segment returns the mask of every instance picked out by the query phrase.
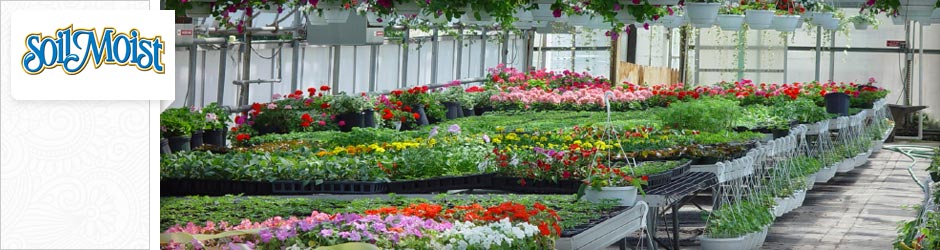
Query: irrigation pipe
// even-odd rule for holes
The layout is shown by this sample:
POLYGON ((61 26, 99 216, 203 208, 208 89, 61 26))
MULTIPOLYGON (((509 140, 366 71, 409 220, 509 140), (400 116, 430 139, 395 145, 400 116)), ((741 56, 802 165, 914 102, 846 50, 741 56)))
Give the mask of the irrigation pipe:
MULTIPOLYGON (((913 161, 907 168, 908 173, 918 186, 920 186, 924 194, 924 199, 918 211, 918 215, 915 220, 921 229, 926 225, 926 212, 930 210, 930 191, 929 186, 924 185, 915 175, 913 169, 917 162, 917 158, 932 159, 934 153, 935 147, 911 145, 899 145, 895 146, 885 146, 882 148, 903 154, 913 161)), ((921 233, 916 231, 914 235, 910 235, 906 234, 905 238, 912 239, 921 233)))

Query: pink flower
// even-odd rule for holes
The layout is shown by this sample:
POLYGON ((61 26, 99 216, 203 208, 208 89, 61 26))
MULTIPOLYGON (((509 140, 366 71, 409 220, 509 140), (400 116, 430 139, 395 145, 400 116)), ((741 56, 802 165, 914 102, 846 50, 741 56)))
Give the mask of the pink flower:
POLYGON ((267 105, 267 109, 272 110, 277 108, 277 105, 274 103, 270 103, 268 104, 267 105))
POLYGON ((341 126, 341 127, 346 125, 346 122, 342 120, 338 122, 339 126, 341 126))
POLYGON ((318 121, 318 123, 320 126, 324 126, 326 125, 325 121, 321 120, 322 121, 318 121))
POLYGON ((275 100, 279 99, 283 96, 281 94, 277 93, 276 93, 272 95, 272 99, 275 100))

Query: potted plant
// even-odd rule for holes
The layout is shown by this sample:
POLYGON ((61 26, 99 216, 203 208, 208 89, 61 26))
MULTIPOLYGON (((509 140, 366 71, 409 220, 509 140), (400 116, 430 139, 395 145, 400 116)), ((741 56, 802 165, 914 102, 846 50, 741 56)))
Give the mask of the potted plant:
POLYGON ((203 117, 205 121, 204 134, 203 132, 204 143, 217 146, 224 147, 226 146, 225 142, 226 132, 228 130, 226 121, 228 120, 229 112, 218 105, 218 103, 213 102, 202 109, 203 117))
POLYGON ((664 11, 662 12, 668 13, 668 15, 661 16, 656 22, 660 24, 667 28, 676 28, 680 27, 685 24, 686 19, 681 12, 677 9, 673 7, 669 6, 664 6, 660 8, 664 11))
POLYGON ((367 128, 371 128, 376 127, 376 115, 375 111, 376 107, 376 102, 375 98, 371 95, 363 93, 362 97, 364 100, 362 113, 363 115, 363 127, 367 128))
POLYGON ((202 111, 194 107, 189 108, 190 114, 190 120, 193 130, 190 139, 190 149, 196 149, 204 144, 203 136, 207 123, 203 115, 202 111))
POLYGON ((749 28, 758 30, 770 28, 774 16, 774 12, 771 8, 771 4, 767 2, 763 2, 759 0, 751 2, 743 6, 745 9, 745 21, 748 25, 749 28))
POLYGON ((418 125, 422 126, 430 124, 426 113, 426 107, 430 104, 431 100, 428 91, 428 86, 417 86, 404 91, 398 90, 391 92, 397 100, 402 102, 404 105, 410 107, 406 111, 415 113, 419 115, 416 119, 418 125))
POLYGON ((458 86, 453 86, 455 87, 450 87, 440 93, 440 101, 442 105, 446 108, 446 119, 456 119, 464 116, 462 108, 463 103, 461 102, 465 101, 467 94, 462 87, 458 86))
POLYGON ((775 30, 782 32, 791 32, 795 31, 799 23, 801 15, 801 10, 800 6, 795 5, 791 2, 780 2, 777 6, 775 13, 775 15, 772 20, 772 25, 775 30))
POLYGON ((744 22, 745 15, 744 14, 744 9, 739 5, 735 3, 730 4, 732 5, 724 5, 719 8, 719 14, 717 17, 717 21, 719 26, 722 30, 729 31, 738 31, 744 22))
POLYGON ((160 118, 161 126, 164 135, 167 139, 172 152, 188 151, 191 149, 190 144, 190 138, 194 129, 192 123, 192 114, 188 108, 170 108, 161 113, 160 118))
POLYGON ((332 113, 335 114, 341 131, 346 132, 351 131, 353 127, 363 127, 364 119, 362 110, 367 109, 366 99, 358 96, 351 96, 341 93, 334 95, 330 103, 330 108, 332 113))
POLYGON ((858 30, 867 30, 869 26, 873 26, 877 30, 880 23, 872 14, 868 13, 863 13, 849 18, 847 22, 853 23, 854 27, 858 30))
POLYGON ((172 153, 172 151, 170 147, 169 148, 169 143, 168 139, 163 136, 163 132, 165 131, 161 131, 160 140, 160 154, 163 155, 172 153))
POLYGON ((823 26, 830 22, 832 18, 835 11, 834 6, 826 3, 820 2, 816 2, 809 5, 808 11, 807 13, 813 24, 823 26))
POLYGON ((685 2, 686 14, 688 16, 693 27, 702 28, 711 27, 715 22, 721 5, 718 1, 712 0, 691 0, 685 2))
POLYGON ((624 206, 633 206, 636 200, 637 192, 645 194, 642 190, 642 185, 646 185, 648 176, 638 177, 632 176, 632 168, 628 166, 619 168, 615 167, 608 167, 598 163, 597 166, 592 167, 594 171, 584 181, 579 191, 579 198, 583 198, 590 202, 600 202, 605 199, 612 199, 619 200, 619 205, 624 206))
POLYGON ((249 123, 252 129, 257 132, 257 135, 262 135, 274 133, 279 134, 289 133, 294 124, 295 126, 296 111, 272 102, 266 104, 254 103, 251 110, 249 113, 251 118, 249 123))

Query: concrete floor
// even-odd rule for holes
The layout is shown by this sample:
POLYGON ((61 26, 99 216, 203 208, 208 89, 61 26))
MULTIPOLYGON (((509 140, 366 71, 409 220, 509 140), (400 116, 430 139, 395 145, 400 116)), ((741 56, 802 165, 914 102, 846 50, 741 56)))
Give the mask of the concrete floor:
MULTIPOLYGON (((826 184, 817 184, 808 194, 803 206, 777 219, 771 228, 767 240, 762 248, 770 250, 799 249, 892 249, 892 242, 897 235, 896 230, 898 222, 913 219, 915 211, 909 207, 920 204, 923 200, 923 193, 908 175, 907 168, 910 164, 910 160, 902 154, 886 150, 871 155, 868 163, 855 169, 851 172, 838 174, 826 184)), ((679 213, 681 249, 700 249, 697 237, 703 233, 704 223, 702 216, 702 210, 690 204, 683 207, 679 213)), ((929 165, 929 161, 919 161, 913 171, 923 180, 928 177, 925 168, 929 165)), ((672 223, 661 220, 657 237, 668 243, 666 227, 672 223)), ((707 195, 697 198, 693 202, 709 210, 710 199, 707 195)), ((648 248, 633 238, 628 240, 629 248, 638 249, 648 248)), ((940 143, 902 143, 930 146, 936 146, 940 143)))

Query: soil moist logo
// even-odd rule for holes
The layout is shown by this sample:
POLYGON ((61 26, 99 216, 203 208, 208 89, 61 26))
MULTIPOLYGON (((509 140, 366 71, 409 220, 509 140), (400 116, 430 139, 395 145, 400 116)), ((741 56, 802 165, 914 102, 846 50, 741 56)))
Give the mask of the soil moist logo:
POLYGON ((44 36, 40 33, 30 33, 25 40, 25 45, 28 51, 22 56, 21 65, 25 72, 32 75, 41 74, 44 70, 59 67, 67 74, 72 75, 80 73, 91 63, 96 69, 105 64, 112 64, 122 66, 133 66, 142 71, 152 71, 158 74, 164 74, 165 66, 162 59, 164 54, 165 42, 160 35, 150 38, 143 36, 139 30, 132 29, 125 33, 118 32, 113 28, 104 28, 100 35, 95 29, 74 29, 70 26, 63 29, 59 29, 55 32, 55 36, 44 36))

